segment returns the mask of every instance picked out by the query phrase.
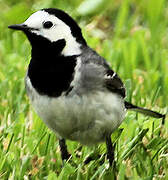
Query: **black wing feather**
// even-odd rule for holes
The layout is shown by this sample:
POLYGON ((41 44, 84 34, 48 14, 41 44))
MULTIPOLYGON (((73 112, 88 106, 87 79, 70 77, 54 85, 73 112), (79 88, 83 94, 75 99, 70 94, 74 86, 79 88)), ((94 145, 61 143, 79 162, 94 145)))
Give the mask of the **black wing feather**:
POLYGON ((116 93, 120 95, 121 95, 124 99, 126 95, 126 91, 123 83, 119 77, 114 71, 110 69, 111 70, 107 70, 105 76, 105 84, 106 88, 112 92, 116 93))

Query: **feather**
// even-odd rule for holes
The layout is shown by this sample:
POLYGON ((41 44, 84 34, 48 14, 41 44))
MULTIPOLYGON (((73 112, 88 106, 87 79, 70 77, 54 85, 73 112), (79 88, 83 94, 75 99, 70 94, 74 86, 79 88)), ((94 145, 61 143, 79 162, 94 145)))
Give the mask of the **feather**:
POLYGON ((145 108, 139 107, 130 103, 126 101, 125 100, 125 105, 126 109, 135 111, 151 117, 158 118, 162 118, 163 120, 162 119, 162 124, 164 124, 165 118, 166 115, 164 114, 159 113, 155 111, 150 110, 145 108))

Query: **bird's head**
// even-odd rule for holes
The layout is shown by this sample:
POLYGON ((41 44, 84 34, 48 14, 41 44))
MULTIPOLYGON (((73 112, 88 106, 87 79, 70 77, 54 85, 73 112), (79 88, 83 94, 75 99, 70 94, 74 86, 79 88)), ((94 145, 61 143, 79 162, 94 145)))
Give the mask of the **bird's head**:
POLYGON ((80 50, 82 45, 86 45, 86 43, 82 35, 80 27, 78 25, 68 14, 61 10, 52 8, 48 8, 50 9, 43 9, 36 12, 31 15, 24 23, 20 24, 10 25, 9 28, 23 31, 27 36, 32 46, 38 46, 39 42, 39 45, 43 45, 44 49, 46 44, 51 44, 62 41, 64 46, 61 53, 65 56, 76 55, 80 54, 80 50))

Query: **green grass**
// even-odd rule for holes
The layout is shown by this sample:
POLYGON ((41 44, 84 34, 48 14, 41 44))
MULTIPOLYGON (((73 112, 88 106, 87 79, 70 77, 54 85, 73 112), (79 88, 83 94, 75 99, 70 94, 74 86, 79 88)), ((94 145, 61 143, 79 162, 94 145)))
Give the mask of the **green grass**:
POLYGON ((104 154, 106 151, 105 144, 101 144, 95 147, 90 147, 82 146, 75 142, 68 141, 68 148, 73 157, 69 162, 62 164, 57 138, 43 123, 34 112, 25 93, 24 82, 24 77, 30 58, 30 46, 25 36, 19 32, 13 32, 7 28, 8 25, 23 22, 33 11, 46 7, 56 7, 65 10, 73 16, 79 23, 83 30, 84 35, 89 45, 107 59, 111 66, 120 76, 123 80, 127 89, 127 100, 143 107, 147 107, 162 113, 167 113, 168 98, 167 94, 168 90, 168 4, 167 0, 126 0, 122 1, 118 0, 87 0, 81 1, 63 0, 35 0, 17 1, 13 0, 9 1, 1 0, 0 3, 0 75, 0 179, 10 179, 14 180, 25 179, 39 179, 56 180, 68 179, 87 180, 102 179, 106 180, 113 179, 114 172, 120 180, 129 179, 168 179, 168 125, 167 118, 164 126, 161 125, 161 120, 147 117, 133 112, 128 112, 126 117, 120 128, 124 131, 117 130, 112 136, 112 140, 116 142, 116 148, 115 152, 116 162, 116 169, 108 168, 108 162, 104 154), (96 160, 91 162, 87 165, 82 164, 88 155, 93 156, 96 160), (98 154, 103 154, 99 159, 98 154))

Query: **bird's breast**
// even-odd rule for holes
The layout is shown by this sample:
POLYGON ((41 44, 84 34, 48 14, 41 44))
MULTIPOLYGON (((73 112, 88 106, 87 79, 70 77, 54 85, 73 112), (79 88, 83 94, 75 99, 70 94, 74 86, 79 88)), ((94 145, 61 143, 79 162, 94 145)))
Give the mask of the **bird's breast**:
POLYGON ((105 140, 105 135, 112 132, 120 125, 124 118, 125 114, 125 109, 123 99, 119 96, 113 93, 101 92, 97 91, 97 92, 80 96, 76 95, 68 96, 62 96, 54 98, 44 95, 40 95, 33 87, 29 78, 27 76, 26 80, 26 84, 28 95, 30 98, 33 106, 36 112, 47 125, 51 129, 58 135, 67 139, 74 140, 79 142, 83 144, 91 145, 105 140))
POLYGON ((56 97, 60 96, 63 92, 68 90, 71 82, 73 78, 74 69, 76 65, 76 58, 72 57, 66 58, 59 56, 61 57, 56 57, 54 58, 50 57, 45 59, 42 57, 39 59, 32 59, 30 62, 28 70, 28 75, 31 81, 32 85, 40 95, 46 95, 52 97, 56 97))

